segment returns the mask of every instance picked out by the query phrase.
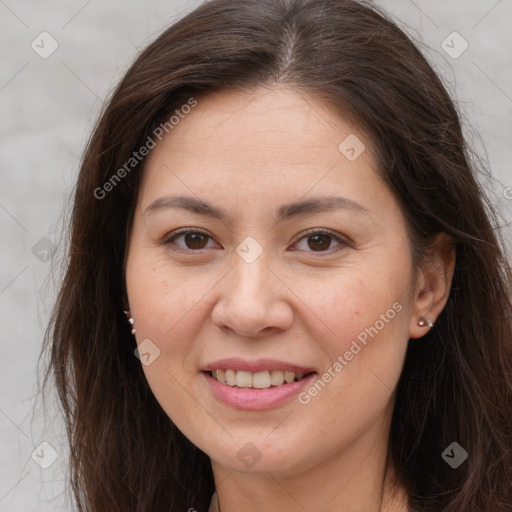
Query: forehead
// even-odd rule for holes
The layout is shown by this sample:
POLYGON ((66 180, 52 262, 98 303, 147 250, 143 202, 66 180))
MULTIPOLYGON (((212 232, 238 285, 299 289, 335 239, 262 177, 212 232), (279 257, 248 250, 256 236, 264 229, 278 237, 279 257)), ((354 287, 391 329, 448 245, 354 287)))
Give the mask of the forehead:
MULTIPOLYGON (((270 88, 260 87, 245 91, 227 89, 208 94, 199 98, 196 107, 189 113, 185 115, 166 137, 168 144, 181 147, 181 152, 177 156, 183 156, 187 150, 192 151, 197 155, 200 148, 220 153, 228 146, 232 153, 252 154, 256 152, 261 156, 261 149, 284 151, 288 149, 294 150, 303 160, 305 151, 300 150, 313 146, 323 152, 329 149, 334 150, 336 157, 339 144, 346 136, 360 131, 345 118, 333 112, 333 108, 321 100, 291 87, 278 87, 270 88)), ((365 138, 360 132, 360 138, 365 138)))
POLYGON ((146 204, 159 191, 170 188, 198 195, 219 195, 221 190, 235 191, 246 198, 251 194, 271 199, 277 195, 289 194, 291 200, 296 199, 314 188, 316 192, 330 192, 333 186, 341 186, 347 192, 369 194, 368 186, 379 181, 376 174, 376 164, 369 141, 364 133, 322 101, 291 88, 261 88, 248 91, 222 90, 197 98, 197 105, 181 116, 179 121, 149 155, 146 162, 141 190, 146 204))

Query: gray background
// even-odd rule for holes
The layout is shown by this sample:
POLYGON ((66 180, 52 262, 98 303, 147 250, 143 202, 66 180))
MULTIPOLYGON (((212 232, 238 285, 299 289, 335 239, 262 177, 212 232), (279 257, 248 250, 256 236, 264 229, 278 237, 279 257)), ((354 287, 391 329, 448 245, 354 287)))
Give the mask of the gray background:
MULTIPOLYGON (((69 201, 82 151, 103 100, 138 52, 166 26, 196 5, 199 1, 139 0, 102 2, 95 0, 42 1, 0 0, 0 342, 0 512, 57 511, 73 510, 64 493, 66 474, 66 444, 58 411, 51 399, 43 410, 36 377, 37 362, 43 334, 54 299, 62 257, 62 214, 69 201), (47 31, 58 43, 58 49, 47 59, 42 58, 30 47, 33 40, 42 47, 40 33, 47 31), (52 463, 53 447, 58 458, 52 463)), ((429 57, 459 101, 468 137, 493 172, 494 180, 482 179, 505 224, 512 219, 512 143, 512 69, 510 55, 512 47, 512 0, 485 0, 425 1, 399 0, 377 2, 389 11, 406 31, 424 44, 429 57), (470 45, 459 58, 449 57, 440 44, 456 30, 470 45)), ((447 40, 455 52, 460 49, 461 41, 452 38, 447 40)), ((510 226, 501 230, 508 245, 511 238, 510 226)))

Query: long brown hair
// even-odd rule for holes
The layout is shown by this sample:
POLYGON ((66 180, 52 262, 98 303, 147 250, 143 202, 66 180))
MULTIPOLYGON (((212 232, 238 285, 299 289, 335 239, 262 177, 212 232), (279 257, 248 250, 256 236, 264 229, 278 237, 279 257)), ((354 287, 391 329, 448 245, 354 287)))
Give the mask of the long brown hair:
POLYGON ((436 233, 450 234, 456 246, 456 265, 450 298, 435 326, 419 343, 411 340, 398 386, 390 439, 390 457, 409 494, 411 510, 453 512, 512 511, 512 335, 511 272, 497 228, 497 216, 478 181, 474 163, 463 137, 458 111, 435 72, 411 40, 375 6, 351 0, 210 0, 167 29, 137 58, 107 102, 85 150, 75 193, 71 220, 67 269, 43 346, 50 358, 44 383, 53 375, 65 418, 70 447, 71 486, 80 512, 130 512, 206 510, 215 487, 209 458, 177 429, 153 396, 134 351, 136 344, 122 310, 125 296, 124 261, 135 201, 145 160, 127 168, 126 164, 157 127, 192 97, 199 101, 205 92, 223 88, 249 88, 263 84, 287 84, 344 110, 371 136, 381 175, 398 199, 407 220, 414 266, 418 269, 436 233), (440 455, 454 441, 468 452, 468 460, 455 470, 440 455), (125 165, 122 179, 112 181, 112 176, 125 165), (108 193, 98 192, 111 179, 108 193))

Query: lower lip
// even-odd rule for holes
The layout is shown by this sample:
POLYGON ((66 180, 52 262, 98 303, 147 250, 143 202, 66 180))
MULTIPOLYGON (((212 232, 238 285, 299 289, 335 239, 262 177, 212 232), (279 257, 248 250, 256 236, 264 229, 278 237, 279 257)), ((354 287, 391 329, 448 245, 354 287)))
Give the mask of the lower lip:
POLYGON ((210 376, 209 372, 201 372, 203 376, 216 398, 230 406, 238 409, 249 410, 264 410, 276 407, 289 400, 300 392, 316 376, 315 372, 299 381, 265 389, 243 388, 233 387, 222 383, 210 376))

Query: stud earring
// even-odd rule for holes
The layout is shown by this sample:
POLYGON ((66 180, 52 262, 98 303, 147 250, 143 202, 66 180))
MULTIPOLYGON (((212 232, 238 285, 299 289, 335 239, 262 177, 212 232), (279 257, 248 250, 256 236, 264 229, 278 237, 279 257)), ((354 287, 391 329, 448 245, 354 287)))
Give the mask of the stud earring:
POLYGON ((433 328, 434 324, 430 321, 427 319, 420 319, 418 323, 419 326, 422 327, 428 326, 430 329, 433 328))
POLYGON ((128 319, 128 321, 132 327, 131 334, 135 336, 136 330, 133 328, 134 320, 131 316, 130 312, 126 310, 123 310, 128 319))

